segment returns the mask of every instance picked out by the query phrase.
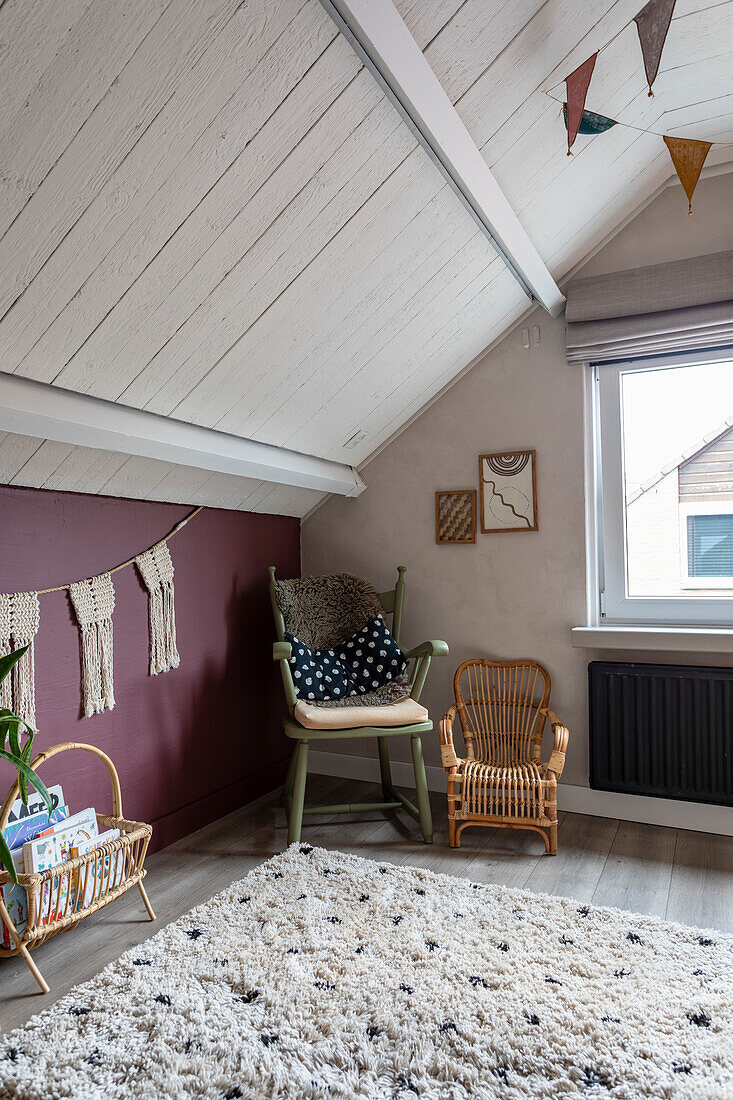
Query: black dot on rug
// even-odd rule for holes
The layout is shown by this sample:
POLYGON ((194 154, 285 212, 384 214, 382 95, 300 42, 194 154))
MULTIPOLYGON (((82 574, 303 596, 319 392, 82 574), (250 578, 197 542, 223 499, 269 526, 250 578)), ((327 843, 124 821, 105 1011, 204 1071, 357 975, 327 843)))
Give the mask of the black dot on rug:
POLYGON ((608 1089, 612 1088, 610 1082, 604 1075, 590 1067, 586 1066, 583 1071, 584 1075, 582 1083, 585 1087, 598 1086, 608 1089))

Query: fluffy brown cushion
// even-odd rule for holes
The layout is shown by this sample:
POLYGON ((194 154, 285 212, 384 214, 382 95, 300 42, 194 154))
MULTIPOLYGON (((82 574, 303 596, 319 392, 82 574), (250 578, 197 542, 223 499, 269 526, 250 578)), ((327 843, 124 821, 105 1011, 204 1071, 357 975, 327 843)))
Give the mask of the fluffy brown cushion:
MULTIPOLYGON (((346 573, 289 580, 275 580, 277 598, 285 623, 285 628, 312 649, 329 649, 349 639, 376 615, 383 615, 383 608, 376 589, 366 580, 346 573)), ((409 684, 405 676, 372 692, 357 696, 319 702, 315 704, 323 707, 344 706, 375 706, 396 702, 409 695, 409 684)))

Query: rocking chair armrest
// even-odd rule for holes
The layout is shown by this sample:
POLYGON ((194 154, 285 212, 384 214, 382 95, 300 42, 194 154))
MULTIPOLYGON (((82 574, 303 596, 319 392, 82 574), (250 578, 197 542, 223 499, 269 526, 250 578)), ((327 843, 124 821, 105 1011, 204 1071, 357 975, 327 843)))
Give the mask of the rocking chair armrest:
POLYGON ((449 647, 445 641, 437 640, 431 640, 424 642, 408 651, 403 651, 406 658, 417 658, 427 656, 444 656, 449 654, 449 647))
POLYGON ((292 643, 278 641, 273 644, 273 660, 279 663, 287 705, 292 714, 297 701, 297 697, 290 662, 292 655, 292 643))
POLYGON ((458 708, 454 705, 447 710, 439 724, 439 739, 442 762, 445 770, 450 772, 458 767, 460 760, 455 751, 453 739, 453 724, 458 708))
POLYGON ((448 645, 442 641, 427 641, 403 654, 407 658, 414 658, 415 662, 410 679, 410 695, 415 701, 419 701, 420 695, 424 686, 433 656, 440 656, 448 653, 448 645))
POLYGON ((553 750, 548 763, 548 769, 559 779, 564 769, 567 746, 569 741, 570 731, 560 720, 556 713, 548 708, 541 708, 539 712, 547 717, 550 722, 554 736, 553 750))

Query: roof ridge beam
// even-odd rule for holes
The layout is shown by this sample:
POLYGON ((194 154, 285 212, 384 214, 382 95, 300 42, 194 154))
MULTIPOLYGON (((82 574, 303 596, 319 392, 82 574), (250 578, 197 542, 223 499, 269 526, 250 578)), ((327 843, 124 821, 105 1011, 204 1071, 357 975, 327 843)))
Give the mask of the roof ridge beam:
POLYGON ((553 316, 558 316, 564 308, 565 298, 523 227, 426 58, 391 0, 319 0, 445 178, 529 297, 540 304, 553 316))

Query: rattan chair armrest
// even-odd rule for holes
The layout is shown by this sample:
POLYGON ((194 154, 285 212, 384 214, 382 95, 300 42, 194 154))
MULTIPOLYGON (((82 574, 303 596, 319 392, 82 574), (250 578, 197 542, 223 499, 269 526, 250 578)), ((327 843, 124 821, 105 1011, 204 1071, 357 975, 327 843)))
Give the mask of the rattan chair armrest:
POLYGON ((449 648, 446 642, 441 640, 432 640, 424 642, 408 651, 404 651, 404 656, 408 658, 414 658, 426 656, 446 656, 449 652, 449 648))
POLYGON ((439 724, 439 738, 442 762, 445 770, 450 771, 458 767, 461 762, 455 751, 453 740, 453 724, 457 711, 456 706, 451 706, 444 715, 439 724))
POLYGON ((547 768, 559 779, 564 769, 567 746, 569 741, 570 731, 560 720, 556 713, 548 708, 541 708, 540 713, 545 715, 550 722, 554 736, 553 748, 547 768))
POLYGON ((278 641, 273 644, 273 660, 277 661, 284 660, 289 661, 292 656, 292 647, 291 643, 278 641))

